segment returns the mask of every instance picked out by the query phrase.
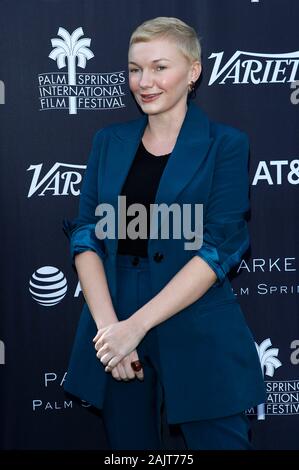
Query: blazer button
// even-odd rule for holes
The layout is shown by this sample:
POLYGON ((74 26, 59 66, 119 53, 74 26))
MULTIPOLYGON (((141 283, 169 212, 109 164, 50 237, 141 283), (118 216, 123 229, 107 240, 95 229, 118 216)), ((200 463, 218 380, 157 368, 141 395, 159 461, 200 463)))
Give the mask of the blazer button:
POLYGON ((164 257, 163 253, 157 252, 156 252, 153 258, 157 263, 161 262, 164 257))

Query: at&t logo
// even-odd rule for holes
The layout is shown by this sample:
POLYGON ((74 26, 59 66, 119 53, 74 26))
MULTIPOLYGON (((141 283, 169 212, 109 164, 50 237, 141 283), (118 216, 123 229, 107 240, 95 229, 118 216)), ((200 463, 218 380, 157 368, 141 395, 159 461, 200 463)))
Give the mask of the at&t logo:
POLYGON ((269 185, 281 185, 284 183, 288 183, 294 185, 299 185, 299 158, 291 160, 272 160, 269 162, 264 161, 260 161, 256 170, 253 180, 252 185, 254 186, 262 182, 269 185))
POLYGON ((32 275, 29 284, 29 290, 31 294, 33 299, 40 305, 47 307, 51 307, 56 305, 65 297, 67 290, 67 281, 62 271, 55 267, 51 266, 45 266, 36 270, 32 275))

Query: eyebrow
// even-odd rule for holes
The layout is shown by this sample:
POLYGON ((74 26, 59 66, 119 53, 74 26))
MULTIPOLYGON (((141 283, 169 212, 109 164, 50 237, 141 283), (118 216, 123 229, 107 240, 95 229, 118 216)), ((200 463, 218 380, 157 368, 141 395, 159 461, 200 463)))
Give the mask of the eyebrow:
MULTIPOLYGON (((170 59, 165 58, 161 57, 163 58, 156 59, 151 62, 155 63, 158 62, 162 60, 170 61, 170 59)), ((129 61, 129 64, 139 65, 137 63, 133 61, 129 61)))

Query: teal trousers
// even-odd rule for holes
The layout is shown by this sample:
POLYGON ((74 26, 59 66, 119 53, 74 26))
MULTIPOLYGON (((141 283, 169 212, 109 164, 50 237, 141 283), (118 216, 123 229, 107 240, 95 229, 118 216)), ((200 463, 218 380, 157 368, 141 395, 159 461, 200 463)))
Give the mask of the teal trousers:
MULTIPOLYGON (((147 334, 137 348, 139 359, 143 362, 144 376, 144 381, 140 381, 136 378, 127 382, 115 380, 109 373, 106 389, 102 415, 108 441, 112 450, 162 450, 167 448, 162 440, 162 409, 164 397, 163 388, 163 381, 159 358, 159 346, 157 338, 157 329, 153 328, 147 334)), ((249 438, 250 422, 244 412, 237 415, 214 419, 179 423, 187 450, 252 450, 249 438)), ((116 310, 119 320, 126 319, 152 298, 151 283, 148 258, 144 258, 128 255, 117 255, 117 276, 118 294, 116 310)))

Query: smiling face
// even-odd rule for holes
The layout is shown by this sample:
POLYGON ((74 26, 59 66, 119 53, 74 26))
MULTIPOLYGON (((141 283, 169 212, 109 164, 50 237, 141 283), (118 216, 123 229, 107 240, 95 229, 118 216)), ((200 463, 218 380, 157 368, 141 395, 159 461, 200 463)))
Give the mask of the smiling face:
POLYGON ((178 48, 174 40, 158 38, 147 42, 133 43, 129 50, 129 86, 137 102, 145 113, 150 115, 163 113, 181 106, 185 106, 188 93, 188 85, 191 80, 196 81, 200 74, 201 68, 199 62, 195 62, 191 63, 178 48))

